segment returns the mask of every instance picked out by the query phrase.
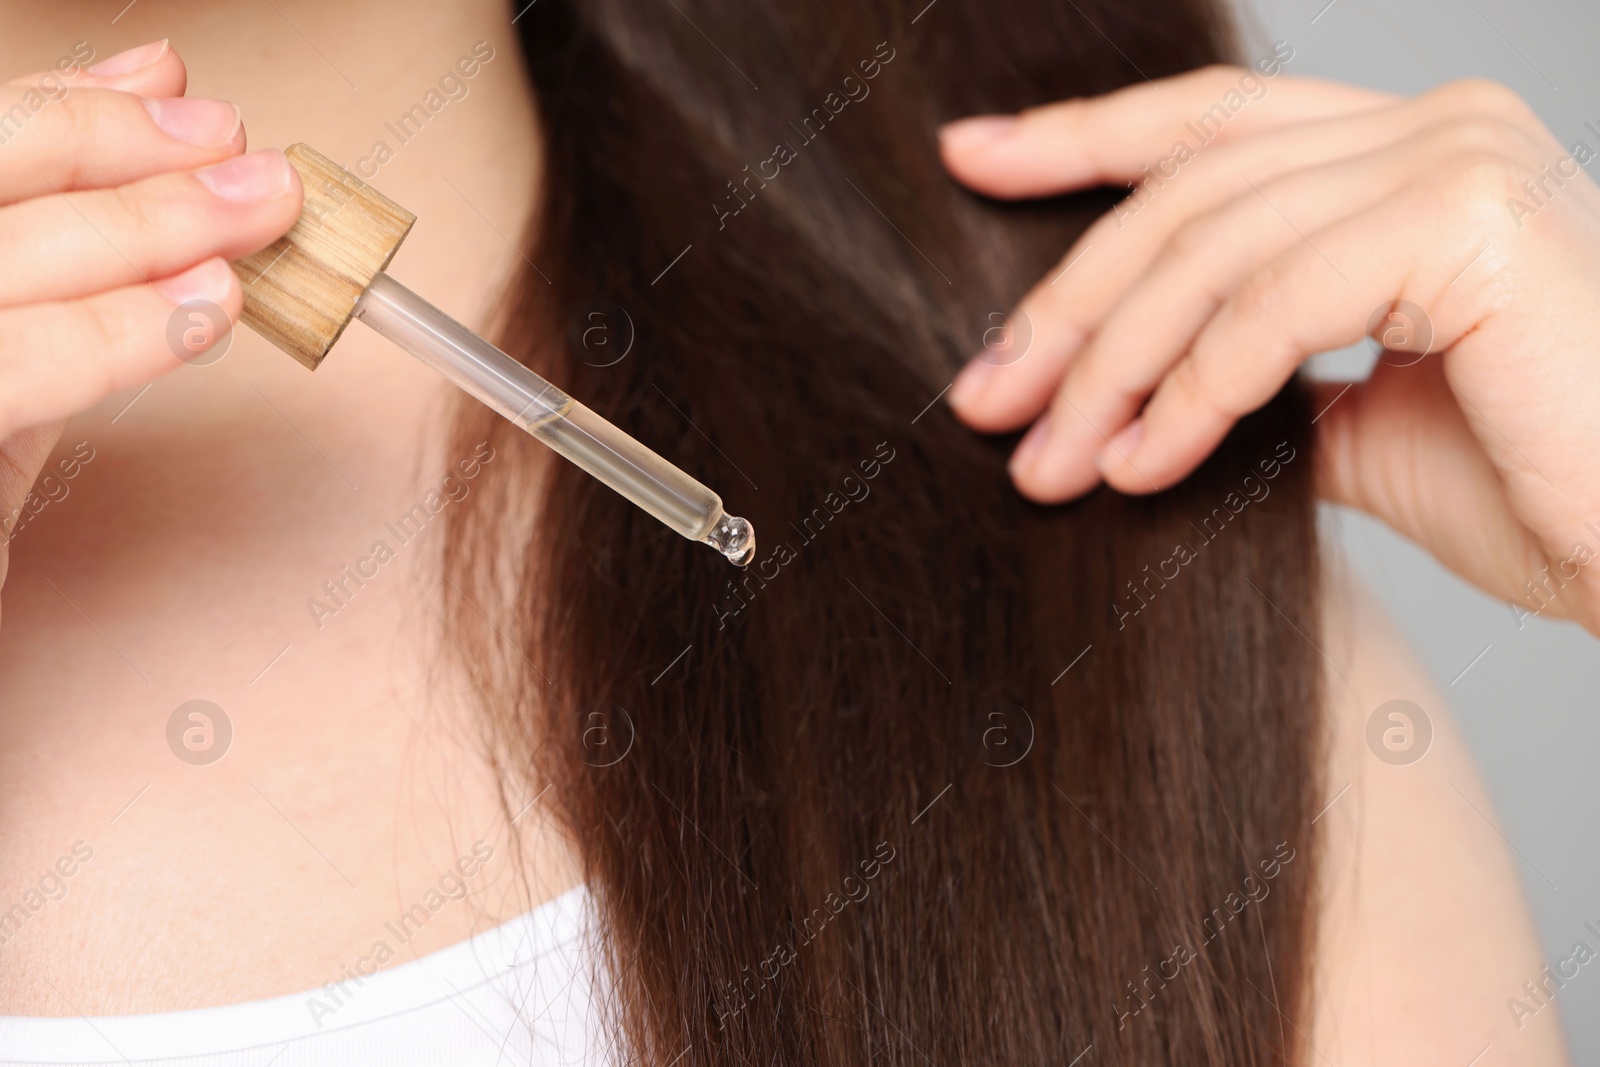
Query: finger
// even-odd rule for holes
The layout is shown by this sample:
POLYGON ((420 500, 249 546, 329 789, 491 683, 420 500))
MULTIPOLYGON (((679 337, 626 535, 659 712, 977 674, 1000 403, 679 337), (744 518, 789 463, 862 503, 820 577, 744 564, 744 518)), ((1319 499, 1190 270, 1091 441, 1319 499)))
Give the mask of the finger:
MULTIPOLYGON (((1542 156, 1551 145, 1542 129, 1537 137, 1519 123, 1520 101, 1508 106, 1487 101, 1485 93, 1469 87, 1454 87, 1356 116, 1292 126, 1226 145, 1184 164, 1181 182, 1176 173, 1151 176, 1136 193, 1090 227, 1048 278, 1029 290, 1016 315, 1032 328, 1034 340, 1023 359, 1000 369, 978 359, 958 377, 949 401, 964 422, 986 432, 1011 432, 1036 417, 1048 402, 1079 345, 1091 336, 1174 237, 1198 215, 1282 174, 1391 147, 1417 156, 1534 142, 1542 156)), ((1354 210, 1346 190, 1339 189, 1327 202, 1354 210)), ((1221 231, 1217 248, 1229 248, 1232 239, 1221 231)))
POLYGON ((1504 161, 1492 158, 1479 165, 1461 164, 1450 169, 1466 201, 1444 188, 1420 185, 1372 210, 1311 234, 1253 275, 1226 300, 1157 389, 1120 450, 1102 454, 1102 469, 1109 484, 1133 493, 1174 484, 1198 465, 1239 417, 1267 402, 1309 355, 1353 343, 1366 335, 1375 310, 1406 301, 1426 309, 1432 329, 1426 338, 1427 350, 1438 354, 1451 346, 1475 324, 1464 294, 1448 293, 1452 273, 1479 256, 1490 236, 1504 227, 1497 216, 1504 208, 1484 196, 1490 169, 1509 182, 1504 161), (1461 216, 1447 225, 1445 215, 1461 216))
POLYGON ((47 424, 18 431, 0 440, 0 586, 4 585, 9 569, 11 540, 23 520, 23 509, 34 482, 65 426, 64 419, 47 424))
POLYGON ((77 43, 69 54, 62 56, 52 68, 6 81, 7 86, 35 87, 50 92, 61 82, 70 87, 91 87, 106 88, 151 97, 183 96, 187 85, 187 68, 166 39, 136 47, 95 62, 93 48, 86 41, 77 43))
MULTIPOLYGON (((1412 141, 1325 166, 1292 172, 1260 187, 1246 179, 1241 196, 1186 223, 1130 288, 1072 361, 1058 391, 1084 419, 1057 421, 1047 449, 1014 470, 1019 484, 1032 495, 1048 497, 1095 480, 1104 461, 1120 473, 1132 492, 1162 485, 1160 470, 1127 466, 1117 449, 1108 446, 1136 414, 1145 400, 1187 353, 1197 334, 1245 280, 1313 233, 1374 207, 1468 154, 1506 144, 1506 135, 1493 120, 1461 120, 1435 127, 1412 141)), ((1262 383, 1269 397, 1283 381, 1267 378, 1262 383)))
POLYGON ((1190 164, 1182 182, 1166 182, 1136 195, 1091 226, 1046 279, 1033 287, 1020 303, 1015 317, 1030 326, 1032 341, 1023 358, 1000 368, 979 357, 958 377, 949 399, 962 420, 985 432, 1009 432, 1034 419, 1049 402, 1070 360, 1178 230, 1200 213, 1247 190, 1243 176, 1258 184, 1295 169, 1353 154, 1407 135, 1423 118, 1395 110, 1381 123, 1366 116, 1297 126, 1219 148, 1190 164))
POLYGON ((20 507, 31 489, 47 457, 58 441, 65 426, 65 420, 58 420, 37 426, 19 430, 0 440, 0 548, 7 544, 16 527, 20 507))
POLYGON ((199 170, 159 175, 125 186, 39 198, 0 208, 0 306, 72 298, 111 288, 170 276, 215 255, 233 261, 266 246, 293 226, 301 207, 300 179, 280 151, 263 149, 199 170))
POLYGON ((166 39, 110 56, 86 68, 85 73, 97 83, 103 83, 104 87, 152 98, 182 97, 187 92, 187 66, 166 39))
POLYGON ((245 141, 238 108, 226 101, 197 98, 144 98, 98 87, 65 90, 53 99, 33 90, 12 86, 0 88, 0 205, 46 194, 120 185, 163 172, 196 168, 242 153, 245 141))
POLYGON ((1426 359, 1410 367, 1381 363, 1365 383, 1320 383, 1312 390, 1317 432, 1316 481, 1322 499, 1370 513, 1416 543, 1426 545, 1441 563, 1484 589, 1514 602, 1526 596, 1520 584, 1548 561, 1536 537, 1518 521, 1504 482, 1477 441, 1448 383, 1440 359, 1426 359))
MULTIPOLYGON (((154 285, 131 286, 76 300, 0 310, 0 439, 22 429, 69 416, 87 408, 111 393, 144 383, 181 365, 168 339, 167 330, 176 308, 187 301, 204 301, 221 308, 234 321, 243 305, 240 284, 227 262, 217 257, 154 285)), ((196 342, 184 353, 187 359, 209 347, 215 338, 196 342)))
POLYGON ((1123 183, 1141 178, 1146 164, 1171 154, 1179 142, 1196 147, 1227 142, 1290 124, 1359 113, 1395 102, 1395 96, 1327 81, 1266 75, 1255 70, 1233 67, 1210 67, 1155 82, 1133 86, 1103 96, 1070 100, 1031 109, 1014 116, 986 116, 950 123, 940 129, 940 150, 946 166, 959 181, 986 195, 1009 198, 1052 195, 1093 185, 1123 183))

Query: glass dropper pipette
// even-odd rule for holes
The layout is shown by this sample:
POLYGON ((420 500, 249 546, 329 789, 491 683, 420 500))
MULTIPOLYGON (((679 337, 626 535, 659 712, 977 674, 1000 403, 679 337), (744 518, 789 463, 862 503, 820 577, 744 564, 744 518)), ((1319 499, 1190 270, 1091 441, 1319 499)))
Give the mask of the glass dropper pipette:
POLYGON ((747 565, 755 551, 754 530, 746 520, 726 513, 717 494, 383 273, 417 217, 311 146, 294 143, 283 152, 300 177, 304 199, 300 217, 280 240, 234 263, 244 291, 241 320, 311 370, 319 366, 352 317, 358 319, 688 539, 708 543, 738 565, 747 565))
POLYGON ((711 545, 737 565, 746 565, 755 552, 754 529, 747 520, 725 513, 719 495, 379 270, 355 305, 354 317, 418 359, 686 538, 711 545))

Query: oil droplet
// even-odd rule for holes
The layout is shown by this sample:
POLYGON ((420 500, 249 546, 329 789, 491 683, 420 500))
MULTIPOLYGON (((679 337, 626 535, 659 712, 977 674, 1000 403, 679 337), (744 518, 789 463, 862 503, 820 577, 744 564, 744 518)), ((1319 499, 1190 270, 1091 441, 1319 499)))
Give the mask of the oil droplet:
POLYGON ((705 542, 715 548, 736 565, 744 568, 755 555, 756 544, 753 526, 745 519, 724 514, 710 534, 705 538, 705 542))

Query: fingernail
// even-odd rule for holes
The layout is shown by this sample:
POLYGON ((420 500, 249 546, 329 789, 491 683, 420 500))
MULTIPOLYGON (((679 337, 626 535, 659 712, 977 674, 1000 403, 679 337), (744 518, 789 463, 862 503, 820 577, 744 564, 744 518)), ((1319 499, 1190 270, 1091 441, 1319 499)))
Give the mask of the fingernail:
POLYGON ((196 171, 196 177, 222 199, 235 202, 259 201, 282 195, 291 189, 292 170, 281 150, 267 149, 249 153, 196 171))
POLYGON ((939 129, 939 137, 946 147, 961 150, 982 148, 1008 135, 1015 127, 1018 121, 1015 116, 1001 115, 969 117, 946 124, 939 129))
POLYGON ((219 258, 206 261, 178 275, 155 283, 155 288, 176 306, 191 301, 204 301, 220 305, 227 299, 237 279, 227 262, 219 258))
POLYGON ((1043 451, 1050 434, 1049 414, 1047 413, 1038 420, 1024 437, 1010 460, 1008 468, 1014 478, 1027 474, 1036 464, 1043 451))
POLYGON ((1096 464, 1102 474, 1108 474, 1113 470, 1132 463, 1145 430, 1142 417, 1136 419, 1111 438, 1098 454, 1096 464))
POLYGON ((241 117, 237 106, 226 101, 212 99, 179 97, 166 99, 145 98, 141 101, 158 127, 171 137, 192 145, 213 147, 230 143, 239 128, 241 117))
POLYGON ((170 46, 167 38, 132 48, 113 55, 87 68, 87 73, 98 76, 116 76, 134 73, 152 66, 164 56, 170 46))
POLYGON ((972 359, 955 378, 948 395, 948 402, 953 408, 962 409, 967 408, 978 400, 986 390, 995 370, 995 365, 986 361, 983 357, 979 356, 972 359))

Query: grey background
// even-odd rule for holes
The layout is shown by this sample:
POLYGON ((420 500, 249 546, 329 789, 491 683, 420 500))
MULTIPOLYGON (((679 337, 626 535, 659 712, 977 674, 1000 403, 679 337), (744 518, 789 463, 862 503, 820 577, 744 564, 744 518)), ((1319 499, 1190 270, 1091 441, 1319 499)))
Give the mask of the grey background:
MULTIPOLYGON (((1328 513, 1328 529, 1342 543, 1356 570, 1387 605, 1449 699, 1480 764, 1497 809, 1500 828, 1515 850, 1523 884, 1533 908, 1547 962, 1567 953, 1581 936, 1586 919, 1600 924, 1600 854, 1592 847, 1600 811, 1600 643, 1575 625, 1532 619, 1520 630, 1509 606, 1468 587, 1412 544, 1365 516, 1341 510, 1328 513)), ((1332 78, 1411 94, 1463 76, 1489 77, 1516 89, 1565 145, 1580 138, 1597 148, 1595 136, 1581 129, 1586 119, 1600 125, 1600 4, 1592 0, 1280 0, 1241 0, 1248 56, 1267 53, 1271 40, 1286 40, 1296 49, 1288 73, 1332 78)), ((1600 1064, 1600 973, 1586 968, 1558 996, 1575 1064, 1600 1064)))

